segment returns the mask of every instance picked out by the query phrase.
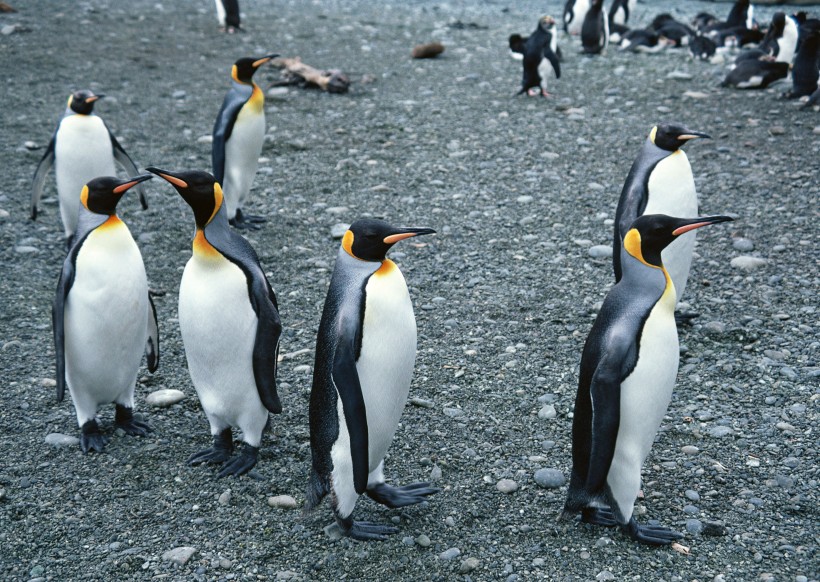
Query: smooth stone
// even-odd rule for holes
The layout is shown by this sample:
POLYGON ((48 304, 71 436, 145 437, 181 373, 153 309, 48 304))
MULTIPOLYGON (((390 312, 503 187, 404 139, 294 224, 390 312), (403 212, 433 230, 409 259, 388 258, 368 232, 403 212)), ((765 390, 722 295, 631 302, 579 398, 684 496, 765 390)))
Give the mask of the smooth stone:
POLYGON ((439 466, 435 465, 432 469, 430 473, 430 481, 434 482, 439 481, 442 477, 442 470, 439 466))
POLYGON ((766 265, 768 261, 762 258, 744 255, 732 258, 730 263, 732 267, 743 270, 751 271, 766 265))
POLYGON ((523 195, 519 197, 515 200, 519 203, 529 203, 533 201, 533 196, 527 195, 523 195))
POLYGON ((276 496, 272 496, 268 498, 267 502, 270 507, 284 509, 294 509, 298 508, 298 504, 295 499, 291 496, 287 495, 280 495, 276 496))
POLYGON ((325 208, 325 212, 329 214, 337 215, 342 214, 349 212, 349 208, 344 206, 338 206, 332 207, 325 208))
POLYGON ((336 541, 345 536, 342 531, 335 522, 323 528, 324 533, 329 537, 331 541, 336 541))
POLYGON ((683 71, 679 71, 675 70, 670 72, 665 77, 669 79, 680 80, 690 80, 694 77, 688 73, 683 71))
POLYGON ((477 558, 473 557, 469 557, 462 562, 459 569, 459 573, 464 574, 471 572, 475 570, 480 566, 480 562, 477 558))
POLYGON ((694 515, 698 513, 699 513, 699 509, 695 506, 691 505, 687 505, 683 507, 683 512, 690 515, 694 515))
POLYGON ((196 547, 182 546, 166 551, 162 556, 163 561, 169 561, 183 567, 197 551, 196 547))
POLYGON ((218 498, 218 503, 221 505, 227 505, 231 502, 232 494, 231 489, 227 489, 227 490, 220 494, 218 498))
POLYGON ((714 426, 708 429, 708 434, 713 437, 718 438, 722 438, 729 435, 733 433, 733 431, 730 427, 726 426, 718 425, 719 426, 714 426))
POLYGON ((206 144, 211 144, 213 141, 213 136, 211 135, 204 135, 197 138, 197 143, 206 144))
POLYGON ((350 224, 346 223, 336 223, 330 227, 330 234, 333 239, 341 239, 350 227, 350 224))
POLYGON ((57 447, 67 447, 79 445, 80 440, 76 437, 59 433, 50 433, 45 438, 45 443, 57 447))
POLYGON ((420 546, 423 547, 429 547, 432 543, 430 539, 427 535, 423 534, 421 534, 415 538, 414 542, 420 546))
POLYGON ((700 535, 703 531, 704 527, 701 521, 697 519, 690 518, 686 520, 686 528, 687 532, 694 535, 700 535))
POLYGON ((611 258, 613 254, 613 250, 611 246, 607 245, 594 245, 588 249, 588 253, 591 257, 596 258, 611 258))
POLYGON ((439 554, 439 559, 445 561, 449 561, 459 556, 461 552, 459 548, 454 547, 448 549, 444 551, 439 554))
POLYGON ((294 373, 300 374, 309 374, 311 371, 311 366, 306 364, 302 364, 302 365, 295 366, 293 369, 294 373))
POLYGON ((538 411, 538 419, 553 419, 557 417, 557 412, 555 408, 552 404, 546 404, 538 411))
POLYGON ((36 247, 25 245, 21 245, 14 248, 15 252, 22 254, 28 254, 37 253, 40 251, 36 247))
POLYGON ((0 209, 0 218, 7 218, 11 215, 10 214, 7 210, 3 209, 0 209))
POLYGON ((187 94, 186 91, 182 90, 177 90, 172 93, 172 98, 175 99, 180 100, 185 98, 187 94))
POLYGON ((685 495, 687 499, 691 501, 696 502, 700 500, 700 496, 697 491, 690 489, 689 489, 685 491, 685 495))
POLYGON ((460 409, 456 408, 445 407, 443 410, 444 414, 452 418, 456 418, 464 415, 464 411, 460 409))
POLYGON ((772 135, 784 135, 786 132, 785 128, 781 126, 774 126, 770 127, 769 132, 772 135))
POLYGON ((402 544, 409 546, 413 546, 415 542, 412 536, 406 536, 402 538, 402 544))
POLYGON ((518 490, 518 486, 517 482, 511 479, 502 479, 497 482, 496 486, 497 490, 503 493, 510 494, 518 490))
POLYGON ((601 581, 615 580, 615 575, 611 572, 607 570, 605 570, 600 572, 600 573, 596 575, 596 580, 601 581))
POLYGON ((723 322, 717 321, 712 321, 704 324, 704 329, 709 333, 715 335, 720 335, 726 332, 726 326, 723 322))
POLYGON ((147 395, 145 401, 148 405, 160 408, 168 407, 181 401, 186 397, 184 392, 176 389, 160 389, 147 395))
POLYGON ((743 238, 735 238, 732 244, 733 248, 741 252, 750 252, 754 250, 755 246, 753 242, 749 239, 743 238))
POLYGON ((699 453, 699 448, 695 446, 691 445, 686 445, 682 447, 681 446, 681 451, 685 454, 691 456, 695 455, 699 453))
POLYGON ((535 471, 534 478, 536 484, 543 488, 558 488, 563 486, 566 481, 565 477, 562 471, 554 468, 543 468, 535 471))
POLYGON ((416 397, 414 397, 409 400, 412 405, 424 408, 433 408, 435 404, 431 401, 416 397))

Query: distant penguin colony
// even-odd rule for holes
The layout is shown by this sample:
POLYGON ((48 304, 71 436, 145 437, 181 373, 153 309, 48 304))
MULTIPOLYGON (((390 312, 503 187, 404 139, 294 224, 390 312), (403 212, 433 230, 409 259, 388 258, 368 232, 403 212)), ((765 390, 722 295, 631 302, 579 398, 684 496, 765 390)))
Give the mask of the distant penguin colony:
MULTIPOLYGON (((178 320, 190 379, 210 428, 210 445, 187 456, 189 465, 216 465, 216 478, 254 475, 266 428, 284 408, 277 386, 278 353, 285 334, 277 296, 254 246, 237 231, 259 229, 266 218, 245 213, 266 135, 264 94, 253 75, 278 54, 236 59, 231 69, 231 85, 212 126, 212 174, 198 169, 179 171, 150 166, 142 174, 93 108, 102 95, 86 90, 75 91, 34 173, 30 203, 31 219, 37 218, 49 168, 55 167, 57 197, 68 250, 60 271, 52 312, 58 401, 70 392, 79 427, 81 453, 102 452, 109 440, 97 416, 101 406, 114 404, 114 426, 129 435, 146 436, 155 429, 135 412, 135 386, 144 354, 150 373, 157 371, 161 354, 158 321, 140 249, 116 210, 121 200, 132 188, 147 207, 140 185, 155 175, 172 186, 194 215, 193 238, 178 290, 178 320), (116 177, 116 161, 130 177, 116 177)), ((618 200, 601 200, 602 209, 618 203, 612 233, 614 285, 609 289, 583 347, 572 424, 571 477, 561 517, 619 529, 630 539, 649 545, 670 545, 683 536, 669 527, 636 520, 635 503, 641 487, 641 472, 671 401, 680 359, 677 325, 696 315, 678 313, 694 258, 695 229, 734 220, 728 215, 701 216, 693 171, 683 147, 691 141, 711 137, 677 122, 662 121, 652 127, 629 168, 618 200)), ((354 519, 354 510, 362 495, 391 509, 426 503, 440 490, 427 482, 389 485, 385 468, 410 393, 419 345, 415 312, 405 276, 387 254, 398 242, 436 232, 428 227, 397 227, 379 218, 379 209, 368 207, 364 218, 353 221, 341 239, 319 322, 307 418, 310 460, 304 511, 314 510, 327 498, 340 534, 356 540, 384 540, 399 530, 392 525, 354 519)), ((611 39, 625 61, 685 46, 695 61, 734 62, 720 86, 742 89, 762 89, 791 76, 791 89, 782 96, 802 100, 806 108, 820 105, 820 22, 804 14, 775 13, 766 33, 759 29, 750 0, 736 0, 726 20, 702 12, 688 25, 667 13, 657 14, 645 28, 629 28, 639 17, 635 0, 613 0, 607 12, 603 0, 567 0, 562 17, 563 29, 584 55, 604 55, 611 39)), ((548 96, 546 78, 563 74, 557 20, 542 15, 530 36, 509 35, 509 49, 523 61, 520 94, 548 96)), ((215 0, 220 25, 228 32, 241 32, 238 0, 215 0)), ((173 207, 167 195, 159 206, 173 207)))

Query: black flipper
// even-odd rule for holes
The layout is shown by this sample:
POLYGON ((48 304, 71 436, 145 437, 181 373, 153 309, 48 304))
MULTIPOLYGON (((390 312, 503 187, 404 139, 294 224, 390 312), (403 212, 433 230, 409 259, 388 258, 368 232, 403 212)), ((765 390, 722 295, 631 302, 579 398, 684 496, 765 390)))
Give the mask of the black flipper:
POLYGON ((32 183, 32 193, 30 207, 30 216, 32 220, 36 220, 38 211, 39 202, 42 196, 45 178, 55 161, 55 153, 56 131, 52 137, 43 156, 40 161, 34 175, 32 183))
POLYGON ((219 184, 223 186, 225 159, 225 146, 232 133, 233 127, 240 110, 252 95, 253 86, 239 83, 234 81, 231 88, 226 95, 219 112, 213 129, 212 158, 213 175, 219 184))
POLYGON ((63 265, 58 284, 52 310, 52 317, 56 362, 56 373, 57 401, 63 401, 66 386, 65 369, 65 330, 64 325, 65 303, 74 281, 75 275, 75 266, 78 252, 82 245, 76 243, 69 251, 63 265))
POLYGON ((160 356, 158 324, 156 314, 156 310, 150 290, 148 296, 149 302, 148 325, 148 339, 146 343, 145 351, 149 372, 154 373, 158 368, 160 356))
POLYGON ((519 34, 514 34, 509 37, 509 47, 512 52, 519 53, 523 55, 525 51, 525 45, 529 37, 523 37, 519 34))
POLYGON ((547 45, 544 50, 543 53, 544 58, 548 59, 555 73, 556 79, 560 79, 561 74, 560 63, 559 57, 552 51, 549 45, 547 45))
MULTIPOLYGON (((114 156, 117 162, 122 165, 129 177, 134 177, 140 174, 138 169, 130 157, 125 151, 116 139, 112 132, 106 126, 111 140, 114 156)), ((141 205, 144 211, 149 208, 145 197, 144 190, 142 185, 138 185, 134 187, 138 192, 141 205)))

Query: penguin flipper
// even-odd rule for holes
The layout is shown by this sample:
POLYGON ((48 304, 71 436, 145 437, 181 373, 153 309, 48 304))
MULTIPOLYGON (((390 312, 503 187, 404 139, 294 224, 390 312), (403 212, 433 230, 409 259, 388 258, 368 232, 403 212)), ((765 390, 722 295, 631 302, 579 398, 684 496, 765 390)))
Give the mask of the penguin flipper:
POLYGON ((158 368, 160 355, 159 348, 159 337, 156 310, 150 290, 148 296, 149 302, 148 325, 148 339, 145 348, 145 353, 149 371, 153 374, 158 368))
POLYGON ((56 373, 57 401, 61 402, 64 398, 66 384, 65 371, 65 331, 64 324, 65 304, 75 278, 75 265, 78 252, 82 244, 74 244, 64 262, 58 283, 52 310, 52 317, 56 362, 56 373))
POLYGON ((514 34, 509 37, 509 47, 511 51, 515 53, 519 53, 523 55, 525 51, 525 45, 529 37, 523 37, 519 34, 514 34))
MULTIPOLYGON (((139 175, 139 171, 133 161, 116 139, 112 132, 106 126, 111 140, 113 152, 116 161, 123 166, 127 174, 131 177, 139 175)), ((142 185, 139 185, 135 187, 139 195, 141 205, 144 211, 148 208, 148 206, 142 185)))
POLYGON ((226 143, 231 136, 234 125, 241 109, 251 96, 254 87, 240 84, 234 82, 233 87, 227 93, 217 116, 212 135, 212 164, 213 174, 218 184, 223 185, 226 154, 226 143))
POLYGON ((36 220, 38 211, 39 202, 42 196, 45 179, 48 172, 54 163, 55 159, 55 133, 48 145, 46 151, 40 161, 34 175, 32 183, 32 192, 30 208, 30 215, 32 220, 36 220))
POLYGON ((355 492, 360 495, 366 491, 369 471, 369 441, 366 408, 356 365, 356 338, 361 337, 360 329, 361 325, 358 318, 347 317, 340 322, 339 339, 335 352, 332 373, 332 379, 341 400, 350 440, 350 448, 355 492))
POLYGON ((547 59, 550 63, 555 73, 556 79, 560 79, 561 73, 560 65, 560 61, 558 57, 551 49, 548 44, 545 48, 543 52, 543 57, 547 59))
POLYGON ((277 414, 282 412, 282 405, 277 391, 276 382, 280 338, 282 329, 280 317, 276 305, 275 296, 265 278, 265 289, 258 283, 253 285, 254 301, 258 322, 252 360, 257 389, 261 400, 266 409, 272 413, 277 414))

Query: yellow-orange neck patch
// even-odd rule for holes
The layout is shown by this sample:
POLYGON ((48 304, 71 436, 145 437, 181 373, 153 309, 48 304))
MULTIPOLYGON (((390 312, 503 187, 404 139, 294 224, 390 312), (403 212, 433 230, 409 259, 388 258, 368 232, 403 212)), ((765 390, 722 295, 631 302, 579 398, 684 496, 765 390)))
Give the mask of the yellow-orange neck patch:
POLYGON ((118 227, 124 223, 119 219, 117 215, 111 215, 106 221, 97 228, 97 230, 103 231, 118 227))
POLYGON ((84 185, 82 190, 80 194, 80 200, 83 206, 88 210, 88 206, 87 206, 89 190, 87 185, 84 185))
POLYGON ((200 258, 209 259, 213 259, 217 258, 221 255, 218 250, 209 243, 206 238, 203 230, 197 229, 192 246, 194 255, 200 258))
POLYGON ((624 238, 623 245, 624 243, 624 249, 632 256, 645 265, 655 268, 659 268, 658 266, 652 265, 645 260, 642 253, 641 244, 641 237, 639 231, 633 228, 629 230, 624 238))
POLYGON ((655 139, 657 131, 657 126, 654 126, 650 132, 649 137, 650 141, 654 144, 655 144, 655 139))
POLYGON ((374 276, 384 276, 388 275, 394 271, 392 270, 398 269, 397 265, 393 261, 389 259, 385 259, 382 263, 380 267, 374 274, 374 276))
POLYGON ((253 83, 253 91, 251 96, 245 105, 250 108, 250 110, 256 113, 262 112, 264 105, 264 94, 257 84, 253 83))
POLYGON ((354 236, 351 230, 347 230, 342 240, 342 247, 350 256, 359 259, 354 254, 352 250, 352 245, 354 241, 354 236))

